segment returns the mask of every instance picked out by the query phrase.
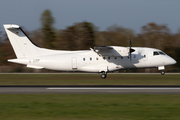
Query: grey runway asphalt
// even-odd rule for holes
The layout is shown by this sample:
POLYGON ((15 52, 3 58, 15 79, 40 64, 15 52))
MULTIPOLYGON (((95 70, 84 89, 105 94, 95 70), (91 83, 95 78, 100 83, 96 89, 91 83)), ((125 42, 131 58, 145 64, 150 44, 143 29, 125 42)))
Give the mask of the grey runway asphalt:
MULTIPOLYGON (((62 73, 0 73, 1 74, 99 74, 97 73, 90 73, 86 72, 88 73, 84 72, 85 73, 81 72, 83 73, 73 72, 64 72, 62 73)), ((118 74, 131 75, 160 75, 160 73, 107 73, 110 74, 118 74)), ((180 73, 166 73, 166 75, 179 75, 180 73)))
POLYGON ((180 86, 0 86, 0 94, 180 94, 180 86))

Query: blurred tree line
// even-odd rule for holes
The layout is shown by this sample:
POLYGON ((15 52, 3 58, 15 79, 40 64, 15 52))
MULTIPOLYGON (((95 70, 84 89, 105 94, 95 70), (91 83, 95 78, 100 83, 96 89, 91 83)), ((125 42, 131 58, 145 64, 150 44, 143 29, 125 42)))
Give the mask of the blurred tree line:
MULTIPOLYGON (((63 29, 57 30, 59 29, 54 28, 53 24, 55 23, 54 19, 50 10, 45 10, 41 15, 40 19, 41 23, 41 28, 37 30, 33 31, 25 31, 34 43, 41 47, 52 49, 63 50, 86 50, 95 46, 103 45, 104 46, 129 46, 129 42, 130 38, 132 39, 133 47, 148 47, 160 49, 172 57, 177 61, 177 64, 170 67, 165 71, 176 72, 180 72, 180 29, 177 33, 173 34, 167 26, 168 25, 164 25, 153 23, 149 23, 141 27, 141 33, 137 34, 131 29, 122 27, 117 25, 113 25, 109 27, 104 31, 98 31, 98 27, 92 23, 87 21, 75 23, 73 25, 69 26, 62 30, 63 29)), ((16 58, 14 52, 10 44, 6 34, 2 32, 2 28, 0 26, 0 72, 34 72, 34 69, 25 68, 24 66, 11 63, 7 62, 7 58, 8 59, 16 58)))

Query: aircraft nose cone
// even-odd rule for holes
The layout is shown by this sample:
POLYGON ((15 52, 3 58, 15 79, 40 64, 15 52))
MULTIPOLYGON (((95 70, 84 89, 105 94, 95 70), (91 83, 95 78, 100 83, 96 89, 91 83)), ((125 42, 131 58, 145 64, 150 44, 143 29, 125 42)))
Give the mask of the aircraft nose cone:
POLYGON ((171 64, 176 64, 177 63, 176 60, 175 61, 172 57, 169 62, 171 64))
POLYGON ((176 64, 177 63, 176 60, 173 59, 173 64, 176 64))

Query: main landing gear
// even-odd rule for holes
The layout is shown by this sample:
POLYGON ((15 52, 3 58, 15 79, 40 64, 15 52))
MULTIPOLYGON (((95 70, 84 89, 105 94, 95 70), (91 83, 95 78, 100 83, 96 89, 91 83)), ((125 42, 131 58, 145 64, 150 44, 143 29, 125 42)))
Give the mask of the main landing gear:
POLYGON ((103 71, 102 73, 101 71, 101 78, 104 79, 106 78, 107 74, 107 73, 103 71))

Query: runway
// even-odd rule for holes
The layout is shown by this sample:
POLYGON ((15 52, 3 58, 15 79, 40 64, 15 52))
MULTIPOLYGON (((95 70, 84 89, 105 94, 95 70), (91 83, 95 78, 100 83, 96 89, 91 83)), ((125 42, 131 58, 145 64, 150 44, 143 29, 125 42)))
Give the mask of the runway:
POLYGON ((81 85, 83 86, 0 86, 0 94, 180 94, 180 86, 85 86, 81 85))

